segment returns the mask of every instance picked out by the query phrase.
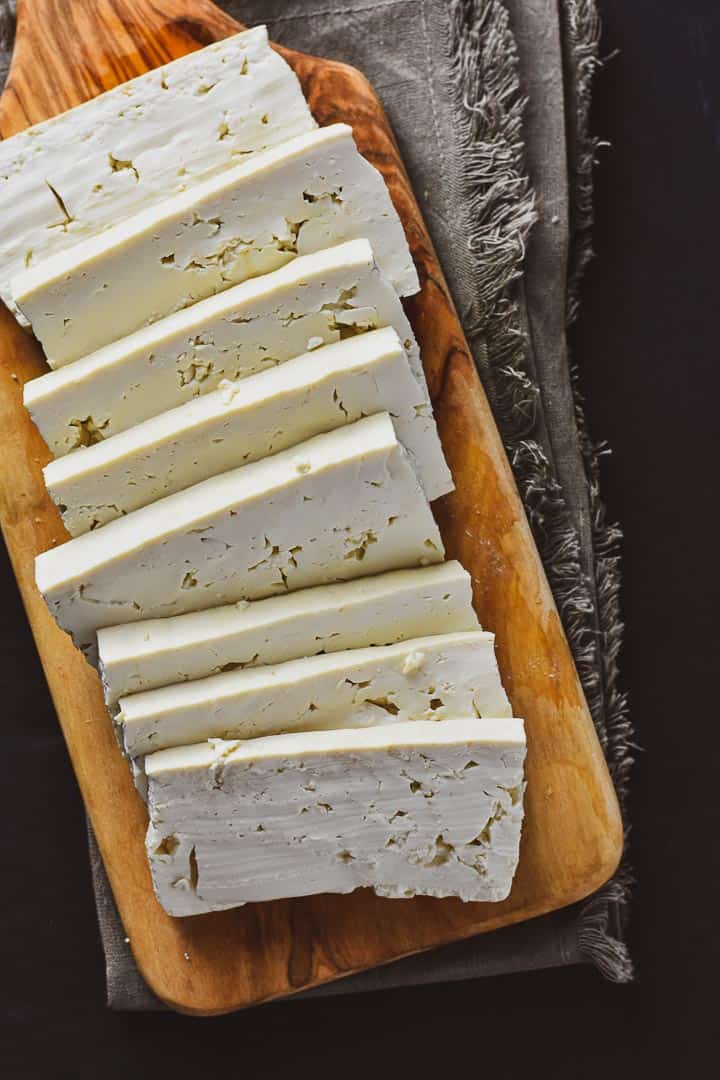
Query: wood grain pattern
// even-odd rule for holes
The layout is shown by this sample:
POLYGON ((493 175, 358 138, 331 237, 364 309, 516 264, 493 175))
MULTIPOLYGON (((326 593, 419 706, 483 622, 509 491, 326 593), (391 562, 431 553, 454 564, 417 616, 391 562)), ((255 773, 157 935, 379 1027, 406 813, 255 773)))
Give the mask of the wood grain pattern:
MULTIPOLYGON (((297 71, 318 122, 350 122, 361 151, 383 172, 407 232, 422 281, 422 292, 407 305, 422 351, 443 443, 458 490, 434 505, 450 557, 458 557, 472 574, 476 607, 483 625, 496 632, 501 671, 516 714, 526 718, 529 739, 527 809, 520 866, 510 898, 502 904, 465 904, 452 900, 383 900, 366 891, 249 906, 235 911, 174 921, 164 914, 153 897, 143 846, 146 815, 116 746, 96 675, 55 625, 34 586, 33 556, 67 537, 59 517, 43 487, 41 468, 50 455, 22 407, 21 384, 46 369, 38 345, 0 308, 0 425, 3 435, 0 512, 5 538, 85 802, 90 813, 123 921, 141 971, 155 992, 173 1008, 198 1014, 220 1013, 278 996, 437 945, 535 916, 578 900, 602 884, 614 872, 622 847, 621 823, 613 788, 504 451, 434 252, 381 105, 363 75, 344 65, 281 50, 297 71)), ((18 0, 18 41, 7 88, 0 101, 0 134, 5 137, 161 63, 236 31, 239 26, 206 0, 18 0)))

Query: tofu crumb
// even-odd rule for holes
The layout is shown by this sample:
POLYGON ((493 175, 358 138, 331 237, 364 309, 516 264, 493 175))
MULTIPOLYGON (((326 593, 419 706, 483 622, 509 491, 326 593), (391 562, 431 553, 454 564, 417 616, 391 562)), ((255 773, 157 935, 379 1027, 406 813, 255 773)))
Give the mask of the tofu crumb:
POLYGON ((420 651, 414 651, 405 658, 402 670, 403 674, 407 675, 415 673, 421 669, 424 663, 425 657, 424 653, 420 651))
POLYGON ((222 402, 225 404, 230 404, 233 400, 237 392, 237 384, 227 379, 222 379, 218 385, 222 402))

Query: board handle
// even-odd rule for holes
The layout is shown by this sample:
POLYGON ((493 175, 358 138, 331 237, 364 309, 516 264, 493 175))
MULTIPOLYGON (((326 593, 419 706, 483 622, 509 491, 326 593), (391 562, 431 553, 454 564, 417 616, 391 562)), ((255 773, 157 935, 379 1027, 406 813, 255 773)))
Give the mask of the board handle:
POLYGON ((6 86, 0 101, 0 135, 6 137, 49 116, 65 110, 141 73, 245 28, 208 0, 71 0, 18 0, 15 47, 6 86))

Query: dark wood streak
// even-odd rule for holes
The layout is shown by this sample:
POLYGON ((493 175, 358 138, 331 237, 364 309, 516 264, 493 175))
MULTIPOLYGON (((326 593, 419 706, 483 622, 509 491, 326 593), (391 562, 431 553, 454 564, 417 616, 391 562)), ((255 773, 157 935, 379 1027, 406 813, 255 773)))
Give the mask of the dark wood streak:
POLYGON ((463 364, 468 362, 467 354, 463 348, 456 343, 451 343, 435 367, 431 395, 435 412, 442 411, 448 384, 453 377, 454 373, 453 367, 456 360, 463 364))
POLYGON ((188 18, 181 18, 175 20, 173 24, 175 29, 185 36, 189 45, 193 48, 202 47, 210 44, 217 39, 217 35, 215 34, 199 20, 188 18))
MULTIPOLYGON (((93 55, 90 45, 78 33, 78 48, 82 50, 83 62, 83 71, 86 76, 86 80, 78 89, 84 100, 88 100, 102 92, 104 88, 102 79, 93 69, 93 55)), ((127 75, 118 61, 113 57, 109 57, 109 66, 113 77, 118 83, 127 79, 127 75)))
MULTIPOLYGON (((525 717, 529 736, 527 811, 519 870, 509 900, 497 905, 423 899, 400 902, 380 899, 368 891, 249 906, 234 911, 176 921, 165 915, 153 897, 143 842, 147 814, 119 754, 97 676, 53 622, 34 585, 34 555, 67 537, 41 479, 48 451, 21 404, 19 384, 45 369, 41 352, 4 309, 0 310, 0 424, 5 469, 0 470, 0 515, 6 542, 86 806, 92 819, 121 915, 141 970, 159 996, 182 1011, 207 1014, 228 1011, 436 945, 537 915, 579 899, 605 881, 616 867, 622 841, 617 804, 551 596, 524 515, 506 457, 387 119, 366 79, 348 66, 279 49, 295 68, 319 122, 350 121, 360 150, 383 171, 421 272, 422 292, 406 304, 422 350, 445 450, 457 489, 434 505, 449 555, 457 555, 472 574, 476 607, 484 625, 496 632, 499 662, 517 714, 525 717)), ((73 0, 71 22, 62 0, 18 0, 18 42, 8 87, 0 100, 0 134, 5 137, 147 69, 236 31, 237 25, 207 0, 73 0)))
POLYGON ((287 969, 289 984, 294 989, 299 989, 313 982, 314 966, 316 958, 316 941, 322 941, 322 935, 315 932, 312 905, 297 903, 289 906, 291 931, 290 938, 290 952, 287 969))
MULTIPOLYGON (((11 79, 9 78, 6 83, 2 96, 3 101, 13 99, 13 111, 18 117, 21 126, 17 130, 21 129, 28 126, 35 121, 30 117, 11 79)), ((1 131, 0 132, 0 138, 8 137, 1 131)))

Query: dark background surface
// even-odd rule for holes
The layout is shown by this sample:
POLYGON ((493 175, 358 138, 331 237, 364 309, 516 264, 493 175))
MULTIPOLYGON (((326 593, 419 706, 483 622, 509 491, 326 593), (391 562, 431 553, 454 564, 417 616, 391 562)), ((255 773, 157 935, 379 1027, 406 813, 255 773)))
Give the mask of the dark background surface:
POLYGON ((609 514, 624 525, 624 611, 628 626, 621 664, 643 750, 635 771, 632 848, 639 882, 631 937, 639 980, 628 988, 605 984, 592 970, 580 968, 302 1003, 284 1003, 206 1022, 168 1015, 111 1014, 103 1007, 103 970, 88 868, 82 807, 4 551, 0 567, 0 696, 3 734, 0 772, 0 1075, 13 1078, 209 1077, 233 1073, 247 1077, 389 1076, 461 1070, 477 1077, 500 1068, 511 1080, 535 1067, 563 1076, 627 1075, 653 1066, 661 1078, 679 1067, 716 1069, 720 878, 718 846, 720 747, 713 677, 718 667, 717 476, 719 362, 717 342, 720 158, 720 8, 717 0, 599 0, 604 22, 603 55, 620 50, 596 80, 592 129, 612 143, 597 168, 595 259, 586 279, 583 311, 572 341, 581 365, 592 433, 614 448, 602 467, 609 514))

